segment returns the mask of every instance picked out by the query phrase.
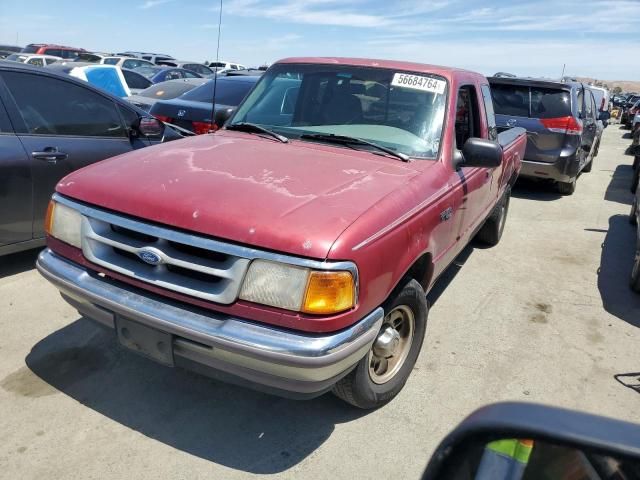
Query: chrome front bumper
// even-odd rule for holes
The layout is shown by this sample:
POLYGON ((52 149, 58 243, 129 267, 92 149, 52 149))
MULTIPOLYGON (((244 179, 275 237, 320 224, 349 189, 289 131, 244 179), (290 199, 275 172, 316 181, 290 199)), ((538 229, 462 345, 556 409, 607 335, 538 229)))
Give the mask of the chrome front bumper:
POLYGON ((299 333, 257 324, 245 320, 214 312, 204 312, 200 309, 191 309, 184 305, 98 276, 46 249, 39 255, 36 266, 40 273, 59 289, 64 299, 83 315, 115 330, 119 317, 171 335, 173 355, 176 365, 183 366, 229 381, 285 395, 305 397, 323 393, 350 370, 368 352, 380 328, 384 315, 382 308, 378 308, 357 323, 344 330, 329 334, 315 334, 299 333))

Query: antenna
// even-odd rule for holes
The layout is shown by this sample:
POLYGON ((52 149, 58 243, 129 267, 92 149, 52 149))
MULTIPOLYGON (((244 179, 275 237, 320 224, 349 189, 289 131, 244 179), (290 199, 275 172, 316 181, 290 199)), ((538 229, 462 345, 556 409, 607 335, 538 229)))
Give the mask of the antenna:
POLYGON ((219 14, 218 31, 217 45, 216 54, 216 65, 214 68, 214 77, 212 101, 211 123, 212 127, 215 123, 215 116, 216 94, 217 84, 218 70, 219 54, 220 44, 221 30, 222 8, 222 0, 220 0, 219 14))
POLYGON ((566 63, 564 64, 563 65, 561 77, 561 81, 563 81, 564 77, 565 67, 566 67, 566 63))

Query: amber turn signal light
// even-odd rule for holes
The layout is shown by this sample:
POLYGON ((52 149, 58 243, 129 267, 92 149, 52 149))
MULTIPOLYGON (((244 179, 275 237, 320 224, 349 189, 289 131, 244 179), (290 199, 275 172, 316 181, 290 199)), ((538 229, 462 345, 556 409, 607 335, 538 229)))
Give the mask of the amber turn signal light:
POLYGON ((47 235, 51 235, 52 226, 54 215, 55 203, 52 199, 48 205, 45 218, 44 228, 45 232, 47 235))
POLYGON ((355 298, 355 291, 354 278, 350 272, 314 271, 310 273, 302 309, 303 312, 313 314, 330 314, 342 312, 354 306, 355 298))

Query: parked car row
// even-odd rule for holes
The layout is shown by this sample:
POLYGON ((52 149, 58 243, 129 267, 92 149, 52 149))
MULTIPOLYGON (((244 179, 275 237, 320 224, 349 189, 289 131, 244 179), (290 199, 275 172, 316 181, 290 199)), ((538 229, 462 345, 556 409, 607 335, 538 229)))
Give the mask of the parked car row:
POLYGON ((69 75, 64 75, 52 70, 32 67, 14 62, 0 61, 0 188, 4 205, 11 208, 0 208, 0 255, 44 245, 44 221, 48 200, 60 179, 74 170, 109 157, 133 150, 182 137, 178 132, 160 122, 130 103, 69 75))

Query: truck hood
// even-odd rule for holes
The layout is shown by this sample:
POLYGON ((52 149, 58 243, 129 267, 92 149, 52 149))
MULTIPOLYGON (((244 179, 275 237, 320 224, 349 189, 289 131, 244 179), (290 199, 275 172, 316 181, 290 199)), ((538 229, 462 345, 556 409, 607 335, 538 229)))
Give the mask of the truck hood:
POLYGON ((98 206, 155 222, 234 242, 311 258, 326 258, 331 246, 344 230, 362 214, 390 193, 408 183, 410 179, 433 162, 415 162, 408 164, 372 153, 314 143, 295 141, 286 144, 245 133, 221 131, 213 135, 204 135, 131 152, 76 171, 63 179, 57 186, 58 193, 98 206))

